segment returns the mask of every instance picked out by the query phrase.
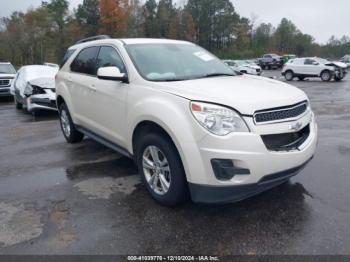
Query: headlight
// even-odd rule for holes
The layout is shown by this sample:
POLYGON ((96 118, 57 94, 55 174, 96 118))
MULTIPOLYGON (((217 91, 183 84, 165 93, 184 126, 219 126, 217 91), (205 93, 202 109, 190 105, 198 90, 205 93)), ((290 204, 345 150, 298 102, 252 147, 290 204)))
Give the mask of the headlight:
POLYGON ((190 106, 192 113, 198 122, 206 129, 210 132, 216 135, 223 136, 227 135, 233 132, 249 132, 247 125, 238 113, 230 109, 225 107, 207 103, 197 102, 191 102, 190 106))
POLYGON ((46 93, 43 88, 40 87, 35 85, 30 85, 32 84, 27 83, 27 85, 25 89, 24 94, 28 96, 33 95, 42 94, 46 94, 46 93))
POLYGON ((33 88, 28 82, 25 88, 24 93, 27 97, 28 96, 32 95, 33 89, 33 88))

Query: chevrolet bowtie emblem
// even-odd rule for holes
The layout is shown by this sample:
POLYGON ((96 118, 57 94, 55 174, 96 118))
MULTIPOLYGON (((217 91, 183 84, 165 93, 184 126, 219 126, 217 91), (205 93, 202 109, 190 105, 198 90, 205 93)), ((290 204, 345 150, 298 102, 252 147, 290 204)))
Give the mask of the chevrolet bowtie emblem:
POLYGON ((297 122, 295 123, 290 125, 289 129, 291 130, 298 131, 301 129, 302 125, 302 123, 301 122, 297 122))

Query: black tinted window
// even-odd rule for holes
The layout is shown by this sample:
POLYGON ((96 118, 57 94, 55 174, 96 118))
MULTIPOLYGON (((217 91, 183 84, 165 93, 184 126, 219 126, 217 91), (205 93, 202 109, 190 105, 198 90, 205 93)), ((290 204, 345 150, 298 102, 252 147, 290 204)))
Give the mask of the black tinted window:
POLYGON ((117 51, 114 48, 110 47, 101 47, 98 57, 97 62, 97 69, 103 67, 117 66, 121 73, 126 73, 126 70, 123 62, 117 51))
POLYGON ((304 64, 307 65, 312 65, 317 61, 310 59, 305 59, 305 60, 304 64))
POLYGON ((71 65, 71 70, 74 72, 82 73, 91 75, 95 75, 96 73, 96 56, 98 49, 97 47, 88 47, 90 48, 83 49, 75 59, 71 65))

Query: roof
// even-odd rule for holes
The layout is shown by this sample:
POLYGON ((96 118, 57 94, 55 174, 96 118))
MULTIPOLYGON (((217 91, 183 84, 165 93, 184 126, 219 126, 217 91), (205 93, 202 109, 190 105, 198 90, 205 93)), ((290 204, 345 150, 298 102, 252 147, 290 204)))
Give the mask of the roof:
POLYGON ((9 62, 0 62, 0 64, 12 64, 9 62))
POLYGON ((117 41, 127 45, 138 44, 181 44, 194 45, 193 43, 185 41, 177 40, 164 39, 146 38, 133 38, 119 39, 111 38, 113 39, 108 39, 98 40, 81 43, 76 44, 68 48, 71 49, 75 49, 79 47, 88 46, 92 44, 108 44, 114 41, 117 41))
POLYGON ((181 44, 185 44, 192 45, 194 44, 186 41, 177 40, 165 39, 147 38, 129 38, 127 39, 121 39, 122 42, 127 45, 138 44, 176 44, 174 43, 181 44))

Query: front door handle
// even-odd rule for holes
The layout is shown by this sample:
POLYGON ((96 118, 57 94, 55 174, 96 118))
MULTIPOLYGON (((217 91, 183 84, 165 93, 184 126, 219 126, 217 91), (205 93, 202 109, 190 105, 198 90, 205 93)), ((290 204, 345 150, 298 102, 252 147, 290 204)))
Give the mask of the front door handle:
POLYGON ((91 92, 95 93, 97 90, 94 85, 92 85, 89 87, 90 91, 91 92))

